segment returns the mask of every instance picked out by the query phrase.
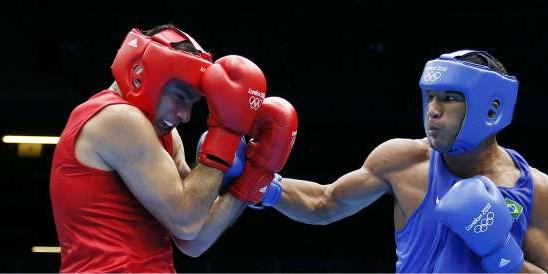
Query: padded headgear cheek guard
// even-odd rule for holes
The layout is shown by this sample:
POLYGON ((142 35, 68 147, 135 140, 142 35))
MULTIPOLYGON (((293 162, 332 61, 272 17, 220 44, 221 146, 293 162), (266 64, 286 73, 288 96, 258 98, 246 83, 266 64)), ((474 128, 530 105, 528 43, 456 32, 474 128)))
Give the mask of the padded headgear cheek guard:
POLYGON ((425 66, 419 84, 422 93, 423 107, 423 120, 426 132, 427 128, 428 92, 457 91, 463 94, 466 104, 466 114, 458 135, 448 154, 456 155, 475 149, 487 138, 497 133, 511 123, 517 97, 518 87, 518 80, 513 76, 500 74, 489 67, 456 59, 462 56, 475 53, 490 56, 486 51, 461 50, 456 52, 445 54, 436 59, 428 61, 425 66))
POLYGON ((201 81, 203 73, 212 62, 212 58, 192 37, 176 28, 171 27, 151 36, 147 36, 137 29, 132 29, 127 35, 116 55, 111 67, 114 78, 122 93, 124 99, 128 101, 144 112, 150 120, 154 120, 156 108, 161 93, 165 85, 172 80, 182 81, 201 94, 201 81), (187 52, 176 49, 173 45, 187 40, 195 48, 195 52, 187 52))

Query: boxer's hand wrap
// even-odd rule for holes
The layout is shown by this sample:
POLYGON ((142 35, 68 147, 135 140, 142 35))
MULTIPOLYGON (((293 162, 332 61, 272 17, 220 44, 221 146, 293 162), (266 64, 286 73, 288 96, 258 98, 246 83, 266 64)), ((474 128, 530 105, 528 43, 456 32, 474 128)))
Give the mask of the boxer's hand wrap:
POLYGON ((241 56, 231 55, 219 59, 205 71, 202 80, 203 89, 207 100, 210 113, 208 119, 209 130, 198 156, 199 162, 226 172, 231 165, 240 140, 241 136, 249 133, 261 107, 266 91, 266 80, 260 68, 249 60, 241 56))
POLYGON ((282 177, 282 176, 276 173, 273 180, 268 186, 265 192, 261 202, 260 204, 249 204, 248 206, 251 208, 258 210, 262 210, 266 206, 273 206, 278 203, 281 198, 282 191, 283 191, 281 183, 282 177))
POLYGON ((261 201, 267 189, 268 185, 272 182, 275 172, 279 172, 285 164, 288 158, 294 143, 297 131, 297 115, 295 110, 291 104, 283 98, 275 97, 270 97, 265 100, 260 112, 253 127, 251 134, 253 138, 248 143, 246 154, 247 158, 246 164, 243 175, 237 179, 230 187, 229 192, 239 199, 248 202, 255 204, 261 201))
POLYGON ((477 176, 456 182, 437 204, 435 210, 435 217, 442 223, 446 225, 463 239, 473 252, 482 257, 482 266, 486 272, 519 272, 523 265, 524 259, 522 250, 510 233, 513 221, 504 198, 494 183, 484 176, 477 176))

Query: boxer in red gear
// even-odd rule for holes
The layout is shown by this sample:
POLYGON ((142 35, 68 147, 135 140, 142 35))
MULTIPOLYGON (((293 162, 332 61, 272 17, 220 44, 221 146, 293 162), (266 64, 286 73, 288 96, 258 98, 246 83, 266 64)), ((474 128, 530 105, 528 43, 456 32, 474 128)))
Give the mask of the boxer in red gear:
POLYGON ((144 32, 134 29, 128 34, 113 62, 112 69, 115 81, 109 89, 101 91, 73 110, 54 152, 50 181, 50 191, 57 233, 61 246, 61 272, 175 272, 171 246, 172 239, 183 253, 193 257, 199 256, 212 245, 222 232, 243 211, 244 203, 229 194, 218 195, 221 179, 237 147, 225 146, 220 135, 238 139, 249 132, 260 109, 249 104, 252 89, 264 97, 267 85, 261 70, 249 60, 239 56, 227 56, 211 67, 211 57, 193 38, 169 24, 144 32), (210 132, 221 132, 211 134, 208 144, 200 153, 206 155, 194 169, 190 169, 184 157, 184 146, 175 126, 189 121, 192 106, 204 93, 208 101, 211 116, 210 132), (209 74, 224 75, 223 77, 203 77, 209 74))

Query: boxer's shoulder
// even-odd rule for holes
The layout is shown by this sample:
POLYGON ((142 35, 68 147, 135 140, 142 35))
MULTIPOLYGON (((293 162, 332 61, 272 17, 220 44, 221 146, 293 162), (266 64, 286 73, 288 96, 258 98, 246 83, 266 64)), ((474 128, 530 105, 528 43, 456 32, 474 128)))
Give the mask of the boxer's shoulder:
POLYGON ((105 151, 109 151, 108 155, 127 151, 134 150, 137 148, 143 148, 138 143, 149 142, 154 143, 157 138, 153 128, 151 124, 143 113, 134 106, 126 104, 113 104, 106 107, 98 112, 83 125, 77 138, 75 144, 75 151, 77 159, 82 163, 87 166, 104 170, 112 170, 108 163, 105 151), (131 142, 126 141, 131 139, 131 142))
POLYGON ((113 104, 106 107, 99 111, 91 118, 87 122, 83 129, 85 132, 95 132, 101 135, 112 133, 113 134, 119 134, 121 130, 120 125, 128 125, 123 128, 130 128, 133 126, 141 127, 143 125, 150 124, 144 113, 134 106, 127 104, 113 104))
POLYGON ((142 111, 132 105, 124 104, 114 104, 106 107, 97 113, 90 119, 86 123, 82 128, 78 140, 88 142, 96 151, 109 150, 107 151, 131 150, 136 148, 143 149, 142 143, 156 143, 158 139, 151 122, 147 118, 142 111), (131 139, 131 142, 126 141, 131 139))
POLYGON ((548 188, 548 175, 545 173, 533 167, 531 167, 531 173, 535 186, 543 187, 544 188, 548 188))
POLYGON ((543 172, 535 168, 531 168, 531 172, 534 184, 534 202, 532 218, 532 224, 535 225, 540 221, 542 222, 542 226, 548 231, 548 218, 546 218, 548 210, 548 176, 543 172))
POLYGON ((430 147, 427 141, 425 142, 421 139, 413 139, 395 138, 384 142, 375 148, 366 161, 366 165, 370 168, 380 173, 384 173, 384 174, 396 171, 406 170, 425 162, 428 162, 430 153, 430 147))
POLYGON ((119 120, 130 119, 147 120, 147 119, 143 112, 136 107, 130 104, 112 104, 107 106, 99 112, 97 114, 95 117, 102 119, 106 119, 109 120, 114 119, 119 120))

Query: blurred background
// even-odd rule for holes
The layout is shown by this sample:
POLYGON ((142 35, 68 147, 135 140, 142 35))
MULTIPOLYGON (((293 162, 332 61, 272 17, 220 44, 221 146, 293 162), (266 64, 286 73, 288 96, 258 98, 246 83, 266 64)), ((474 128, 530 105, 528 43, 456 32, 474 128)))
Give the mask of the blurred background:
MULTIPOLYGON (((245 55, 261 67, 268 79, 268 96, 282 96, 294 105, 299 115, 299 132, 293 152, 282 174, 287 177, 312 180, 325 184, 359 167, 374 147, 391 138, 424 138, 418 82, 425 62, 445 52, 466 48, 488 50, 504 64, 509 72, 520 79, 520 91, 513 124, 499 135, 499 143, 519 151, 534 167, 548 172, 548 161, 543 157, 548 125, 546 64, 548 60, 548 4, 541 0, 505 2, 401 1, 282 1, 215 2, 210 1, 158 1, 102 4, 91 1, 0 1, 0 21, 2 37, 0 41, 0 135, 36 135, 59 136, 72 109, 95 93, 109 86, 113 80, 109 67, 122 40, 132 27, 147 29, 160 24, 173 23, 191 35, 216 58, 229 54, 245 55)), ((183 272, 395 272, 395 256, 392 197, 386 196, 356 215, 327 226, 314 226, 297 223, 270 209, 259 211, 247 210, 236 224, 225 232, 214 246, 201 257, 194 259, 175 251, 176 269, 183 272)), ((3 216, 0 225, 0 272, 57 272, 60 262, 59 253, 37 253, 30 250, 34 246, 58 246, 49 197, 49 172, 54 145, 28 147, 0 142, 0 207, 3 216)), ((194 110, 191 122, 178 127, 186 147, 187 159, 192 159, 199 135, 206 129, 207 107, 203 99, 194 110)))

